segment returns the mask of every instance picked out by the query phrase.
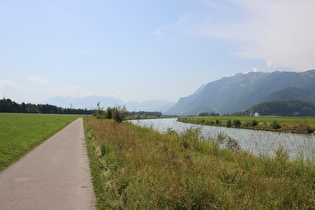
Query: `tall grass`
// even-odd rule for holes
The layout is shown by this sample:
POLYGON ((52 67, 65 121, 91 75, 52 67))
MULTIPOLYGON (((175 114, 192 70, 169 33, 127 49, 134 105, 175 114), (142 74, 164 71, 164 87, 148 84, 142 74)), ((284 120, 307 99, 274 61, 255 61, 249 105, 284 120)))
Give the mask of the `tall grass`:
POLYGON ((80 116, 74 115, 59 115, 37 114, 27 114, 5 113, 0 113, 0 170, 5 168, 14 162, 48 138, 71 122, 80 116))
POLYGON ((235 147, 234 142, 223 135, 207 139, 202 137, 199 129, 190 129, 178 134, 169 129, 167 133, 163 134, 156 132, 151 129, 139 127, 128 123, 119 124, 109 120, 98 120, 87 116, 85 120, 86 137, 92 170, 93 181, 97 198, 98 209, 114 208, 118 209, 233 209, 315 209, 315 170, 314 163, 298 158, 293 161, 288 161, 288 155, 284 149, 280 148, 275 153, 275 157, 270 157, 263 155, 256 157, 235 147), (224 142, 229 143, 233 146, 222 149, 219 144, 224 142))

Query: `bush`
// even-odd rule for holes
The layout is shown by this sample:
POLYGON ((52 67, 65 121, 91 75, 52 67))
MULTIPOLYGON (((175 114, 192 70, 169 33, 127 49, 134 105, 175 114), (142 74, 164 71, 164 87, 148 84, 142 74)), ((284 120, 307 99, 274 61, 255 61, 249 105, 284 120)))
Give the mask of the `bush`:
POLYGON ((221 123, 221 121, 216 119, 215 122, 216 125, 220 125, 221 123))
POLYGON ((104 109, 100 107, 100 103, 97 104, 98 108, 96 111, 93 115, 94 116, 98 119, 114 119, 116 122, 121 123, 126 117, 128 113, 128 112, 125 106, 121 107, 120 106, 112 108, 110 107, 107 108, 106 111, 102 110, 104 109))
POLYGON ((97 105, 98 108, 97 109, 93 115, 94 116, 98 119, 105 119, 106 117, 106 113, 103 109, 103 107, 100 107, 100 102, 98 102, 97 105))
POLYGON ((214 125, 215 123, 216 122, 209 120, 211 121, 207 121, 206 124, 207 125, 214 125))
POLYGON ((112 116, 113 114, 113 118, 116 122, 121 123, 126 117, 128 112, 127 111, 126 107, 124 105, 123 107, 117 106, 119 107, 114 107, 113 109, 112 116))
POLYGON ((232 125, 232 123, 230 119, 229 118, 226 122, 226 127, 231 127, 232 125))
POLYGON ((236 120, 233 120, 232 124, 234 125, 232 126, 238 127, 236 128, 240 127, 241 123, 240 120, 234 119, 236 120))
POLYGON ((258 121, 254 120, 252 120, 251 125, 253 127, 257 126, 259 123, 258 121))
POLYGON ((113 117, 113 111, 114 109, 110 107, 108 107, 105 112, 106 119, 112 119, 113 117))
POLYGON ((279 123, 278 123, 275 119, 271 125, 272 128, 275 129, 280 129, 281 127, 279 123))

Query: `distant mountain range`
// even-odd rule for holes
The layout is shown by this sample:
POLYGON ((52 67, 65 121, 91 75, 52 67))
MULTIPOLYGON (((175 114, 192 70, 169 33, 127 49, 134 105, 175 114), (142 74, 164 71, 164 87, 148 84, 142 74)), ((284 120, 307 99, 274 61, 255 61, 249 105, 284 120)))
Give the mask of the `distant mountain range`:
POLYGON ((273 101, 280 101, 299 100, 313 104, 315 104, 315 70, 308 71, 299 73, 295 72, 279 72, 279 71, 270 73, 256 72, 252 72, 245 74, 240 73, 230 77, 225 77, 221 79, 202 86, 193 94, 186 97, 180 98, 176 105, 167 111, 166 114, 179 115, 195 115, 201 112, 217 113, 224 114, 237 112, 248 109, 250 107, 256 104, 273 101))
POLYGON ((43 104, 48 104, 55 105, 60 107, 69 108, 74 108, 93 109, 97 108, 97 103, 100 102, 100 106, 105 108, 109 107, 120 106, 126 105, 128 111, 156 111, 164 113, 177 103, 165 100, 150 100, 143 102, 130 101, 126 102, 114 97, 98 96, 89 96, 81 98, 79 97, 67 97, 57 96, 41 102, 43 104))

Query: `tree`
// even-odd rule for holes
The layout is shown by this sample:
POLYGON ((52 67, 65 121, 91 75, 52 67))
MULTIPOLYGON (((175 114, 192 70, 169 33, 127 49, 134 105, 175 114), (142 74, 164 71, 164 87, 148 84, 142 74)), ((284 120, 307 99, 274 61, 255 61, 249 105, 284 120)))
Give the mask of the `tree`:
POLYGON ((113 108, 109 107, 108 107, 105 112, 105 115, 107 119, 112 119, 113 117, 113 108))
POLYGON ((120 106, 116 107, 114 107, 113 110, 112 115, 113 113, 113 118, 116 122, 121 123, 126 117, 128 112, 125 106, 122 107, 120 106))
POLYGON ((97 119, 102 119, 106 118, 105 112, 104 111, 102 107, 100 107, 100 102, 98 102, 97 105, 97 109, 95 115, 97 119))
POLYGON ((203 112, 199 113, 199 116, 209 116, 209 113, 207 112, 203 112))

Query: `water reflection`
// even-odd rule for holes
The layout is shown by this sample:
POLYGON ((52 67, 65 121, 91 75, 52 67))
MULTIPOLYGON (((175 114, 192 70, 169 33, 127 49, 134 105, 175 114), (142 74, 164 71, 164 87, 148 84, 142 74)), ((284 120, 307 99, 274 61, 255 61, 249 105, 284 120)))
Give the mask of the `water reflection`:
POLYGON ((200 125, 178 122, 176 118, 172 118, 170 119, 158 119, 136 120, 132 120, 131 122, 140 126, 147 127, 151 127, 155 130, 162 132, 166 132, 167 128, 171 128, 178 132, 180 132, 186 129, 191 127, 195 128, 200 127, 202 128, 202 132, 204 136, 216 136, 218 133, 223 132, 233 138, 237 140, 242 149, 256 154, 260 153, 265 154, 272 155, 274 150, 276 150, 282 145, 289 153, 292 158, 298 155, 302 152, 305 158, 309 158, 315 161, 315 135, 283 133, 275 132, 231 128, 211 126, 200 125))

